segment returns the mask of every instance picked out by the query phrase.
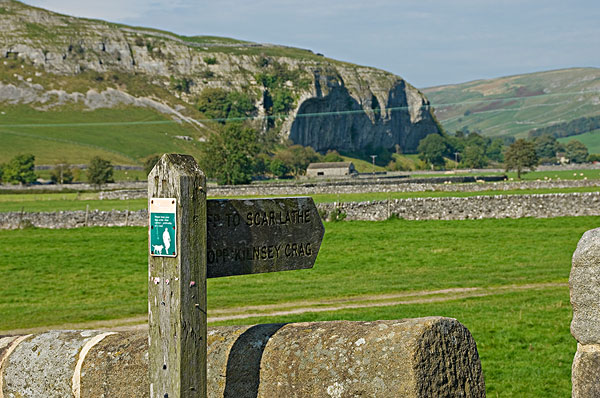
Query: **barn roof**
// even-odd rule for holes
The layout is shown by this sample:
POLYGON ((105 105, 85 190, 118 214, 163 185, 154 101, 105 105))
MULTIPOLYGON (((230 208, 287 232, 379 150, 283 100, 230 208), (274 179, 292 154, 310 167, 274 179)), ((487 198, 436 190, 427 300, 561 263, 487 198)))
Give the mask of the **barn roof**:
POLYGON ((340 168, 347 169, 352 166, 352 162, 326 162, 324 163, 313 163, 309 164, 308 169, 325 169, 340 168))

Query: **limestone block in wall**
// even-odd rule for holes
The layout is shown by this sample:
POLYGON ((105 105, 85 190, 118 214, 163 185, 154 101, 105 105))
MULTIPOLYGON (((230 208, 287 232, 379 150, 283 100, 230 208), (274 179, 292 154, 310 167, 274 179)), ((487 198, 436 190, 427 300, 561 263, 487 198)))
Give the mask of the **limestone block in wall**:
POLYGON ((86 344, 95 342, 99 336, 104 337, 106 333, 94 331, 54 331, 34 336, 22 336, 8 343, 0 360, 0 389, 0 397, 68 397, 74 395, 74 391, 78 389, 80 372, 79 360, 86 344))
POLYGON ((573 309, 573 319, 571 325, 571 332, 574 338, 581 344, 600 344, 600 227, 586 232, 580 240, 572 259, 572 266, 569 280, 571 305, 573 309))
POLYGON ((578 343, 572 367, 572 397, 577 398, 585 398, 600 397, 600 228, 586 232, 580 240, 576 250, 573 255, 571 272, 569 281, 570 287, 571 304, 573 309, 573 319, 571 325, 571 332, 578 343))
MULTIPOLYGON (((301 397, 312 398, 385 397, 485 397, 485 389, 483 376, 475 342, 467 329, 455 319, 436 317, 390 321, 362 322, 325 322, 208 328, 208 397, 246 398, 301 397)), ((146 331, 115 333, 62 331, 24 337, 0 339, 0 387, 5 397, 93 397, 132 398, 149 396, 148 366, 148 339, 146 331)))
POLYGON ((600 397, 600 345, 582 345, 578 344, 578 348, 572 366, 572 398, 585 398, 600 397))

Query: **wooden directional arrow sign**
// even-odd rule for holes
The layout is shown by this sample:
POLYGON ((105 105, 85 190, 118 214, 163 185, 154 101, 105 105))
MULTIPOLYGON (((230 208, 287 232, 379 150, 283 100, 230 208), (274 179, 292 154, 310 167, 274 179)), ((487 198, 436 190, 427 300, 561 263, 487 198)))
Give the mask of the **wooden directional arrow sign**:
POLYGON ((223 200, 207 200, 207 277, 211 278, 227 276, 311 268, 316 259, 324 233, 324 228, 320 217, 312 198, 308 197, 223 200))

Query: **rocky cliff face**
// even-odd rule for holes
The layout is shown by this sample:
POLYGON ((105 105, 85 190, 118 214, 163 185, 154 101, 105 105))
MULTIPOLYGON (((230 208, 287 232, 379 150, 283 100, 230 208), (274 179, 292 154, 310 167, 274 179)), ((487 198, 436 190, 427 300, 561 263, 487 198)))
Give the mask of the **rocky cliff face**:
POLYGON ((314 81, 315 91, 300 103, 288 134, 292 141, 323 151, 329 148, 352 151, 370 147, 393 148, 398 145, 402 151, 414 151, 423 137, 438 130, 426 99, 414 88, 401 79, 387 73, 366 68, 351 69, 338 67, 339 78, 334 78, 330 75, 322 76, 316 71, 314 81))
POLYGON ((0 57, 4 59, 0 67, 0 101, 29 103, 36 107, 46 109, 69 102, 79 103, 86 107, 113 106, 126 102, 138 106, 150 106, 180 119, 189 121, 197 98, 207 87, 247 93, 256 105, 251 117, 272 121, 259 124, 266 128, 278 128, 282 137, 318 150, 359 150, 369 146, 391 148, 398 145, 405 152, 413 151, 425 135, 439 131, 428 102, 422 94, 399 77, 383 71, 331 60, 307 50, 211 37, 181 37, 170 33, 66 16, 27 6, 12 0, 0 0, 0 57), (270 88, 258 78, 261 74, 284 78, 276 89, 291 99, 283 114, 276 114, 267 101, 270 88), (86 78, 87 87, 82 87, 81 78, 86 78))

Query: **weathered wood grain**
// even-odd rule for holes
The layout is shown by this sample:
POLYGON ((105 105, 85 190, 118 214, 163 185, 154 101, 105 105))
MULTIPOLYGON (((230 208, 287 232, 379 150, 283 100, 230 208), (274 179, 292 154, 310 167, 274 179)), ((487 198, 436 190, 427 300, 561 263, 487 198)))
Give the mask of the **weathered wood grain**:
POLYGON ((148 177, 148 197, 175 198, 177 203, 177 256, 172 258, 149 256, 148 294, 149 306, 149 370, 151 398, 206 398, 206 392, 206 252, 206 179, 193 158, 186 155, 164 154, 148 177))

